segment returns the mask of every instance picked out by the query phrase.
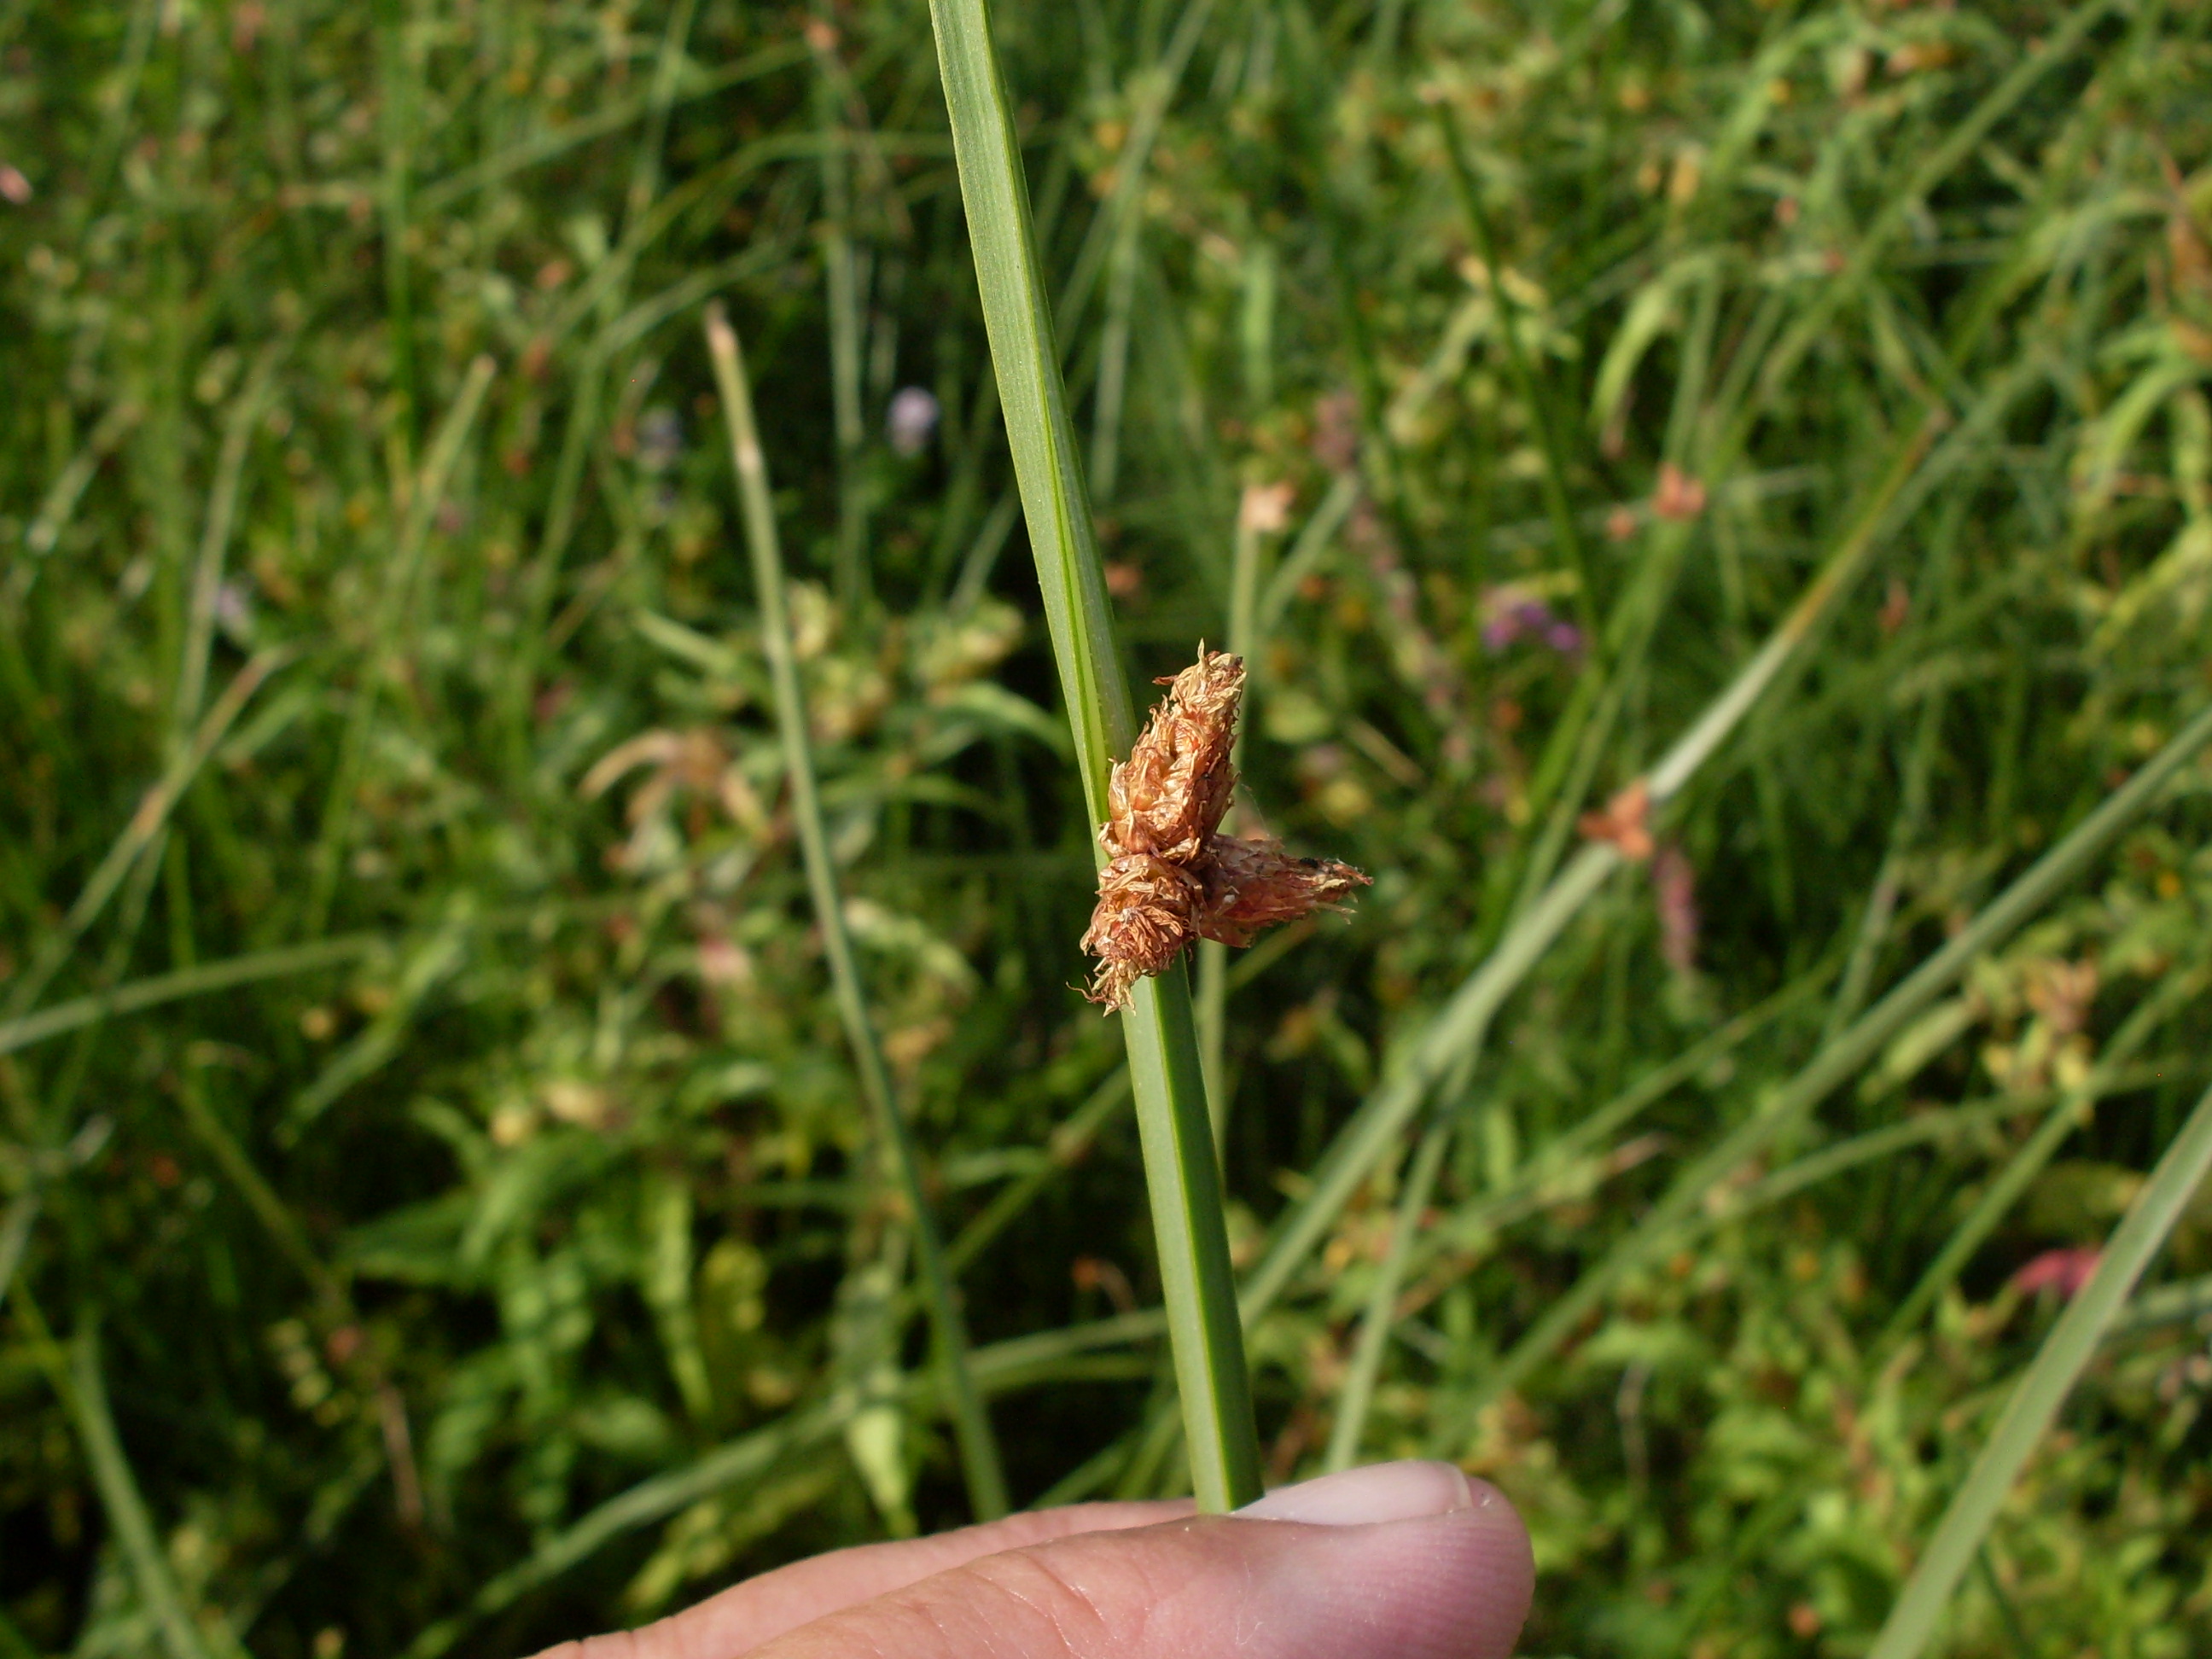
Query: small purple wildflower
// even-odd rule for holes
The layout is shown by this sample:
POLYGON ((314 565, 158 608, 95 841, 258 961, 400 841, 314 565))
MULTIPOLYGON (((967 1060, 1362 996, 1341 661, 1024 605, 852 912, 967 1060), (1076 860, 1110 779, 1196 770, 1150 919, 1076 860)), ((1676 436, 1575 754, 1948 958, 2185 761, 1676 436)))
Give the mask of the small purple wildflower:
POLYGON ((891 398, 886 418, 886 434, 890 446, 898 455, 909 458, 919 455, 927 447, 937 429, 941 412, 939 400, 925 388, 910 385, 899 390, 891 398))
POLYGON ((1584 645, 1583 633, 1578 626, 1559 617, 1544 600, 1518 584, 1507 584, 1486 590, 1481 602, 1485 618, 1480 631, 1485 649, 1495 654, 1525 638, 1535 640, 1562 656, 1579 654, 1584 645))

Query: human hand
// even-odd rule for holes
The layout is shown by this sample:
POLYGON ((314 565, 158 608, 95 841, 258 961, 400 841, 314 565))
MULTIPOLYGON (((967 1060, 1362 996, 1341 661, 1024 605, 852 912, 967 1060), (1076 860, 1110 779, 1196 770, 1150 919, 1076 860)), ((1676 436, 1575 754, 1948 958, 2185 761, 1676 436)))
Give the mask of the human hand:
POLYGON ((1445 1463, 1398 1462, 1352 1470, 1279 1490, 1233 1516, 1195 1516, 1188 1502, 1091 1504, 1030 1513, 932 1537, 854 1547, 793 1564, 741 1583, 692 1608, 639 1630, 562 1644, 539 1659, 1507 1659, 1530 1602, 1534 1571, 1525 1529, 1501 1495, 1445 1463))

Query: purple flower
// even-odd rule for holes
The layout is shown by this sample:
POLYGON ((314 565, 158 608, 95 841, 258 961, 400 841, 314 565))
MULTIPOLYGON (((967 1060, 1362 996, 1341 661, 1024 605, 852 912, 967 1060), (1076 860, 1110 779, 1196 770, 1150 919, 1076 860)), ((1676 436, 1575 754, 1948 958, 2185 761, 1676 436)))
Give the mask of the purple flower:
POLYGON ((1558 616, 1545 601, 1518 584, 1507 584, 1486 590, 1481 601, 1485 617, 1481 629, 1482 644, 1493 654, 1525 638, 1534 639, 1563 656, 1578 654, 1585 643, 1580 628, 1558 616))
POLYGON ((899 390, 891 399, 886 416, 886 434, 891 448, 902 457, 918 456, 931 442, 941 416, 939 401, 927 389, 910 385, 899 390))

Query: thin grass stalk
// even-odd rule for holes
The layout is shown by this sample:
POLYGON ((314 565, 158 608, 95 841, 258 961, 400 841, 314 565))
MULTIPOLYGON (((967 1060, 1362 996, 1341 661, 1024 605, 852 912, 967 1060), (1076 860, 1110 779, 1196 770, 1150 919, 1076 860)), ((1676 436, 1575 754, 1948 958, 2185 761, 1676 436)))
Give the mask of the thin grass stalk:
POLYGON ((1127 214, 1115 241, 1109 265, 1106 309, 1101 331, 1093 410, 1090 473, 1096 502, 1109 507, 1118 489, 1121 430, 1127 389, 1141 220, 1133 213, 1127 214))
MULTIPOLYGON (((1239 506, 1234 535, 1226 649, 1247 665, 1243 714, 1233 739, 1231 763, 1241 776, 1259 688, 1261 641, 1256 632, 1262 561, 1267 536, 1249 493, 1239 506)), ((1229 947, 1207 939, 1198 947, 1197 1016, 1202 1059, 1218 1162, 1224 1147, 1231 1103, 1224 1062, 1229 947)))
MULTIPOLYGON (((2041 1095, 2006 1097, 1918 1113, 1900 1121, 1837 1142, 1790 1163, 1712 1209, 1692 1228, 1699 1232, 1740 1218, 1842 1173, 1911 1146, 1943 1141, 1973 1129, 2017 1118, 2041 1104, 2041 1095)), ((2085 1089, 2092 1099, 2153 1085, 2167 1074, 2154 1066, 2100 1068, 2085 1089)))
MULTIPOLYGON (((1111 759, 1128 752, 1137 733, 1133 708, 1114 638, 1110 611, 1044 290, 1009 105, 995 57, 986 0, 933 0, 931 8, 957 167, 1002 405, 1091 823, 1104 823, 1111 759)), ((1139 982, 1131 1007, 1122 1015, 1195 1493, 1201 1510, 1226 1511, 1261 1495, 1261 1465, 1188 976, 1178 970, 1139 982)))
POLYGON ((792 796, 795 824, 842 1018, 886 1162, 913 1228, 917 1269, 932 1328, 937 1365, 955 1431, 971 1507, 979 1519, 996 1519, 1009 1509, 1003 1468, 988 1415, 969 1368, 967 1334, 925 1186, 912 1129, 900 1108, 871 1018, 822 815, 804 697, 786 608, 782 565, 766 471, 740 347, 719 305, 709 311, 705 326, 719 392, 729 426, 732 452, 792 796))
POLYGON ((2208 708, 1946 945, 1759 1104, 1755 1113, 1688 1169, 1638 1224, 1553 1304, 1477 1389, 1470 1411, 1519 1386, 1535 1365, 1549 1356, 1634 1266, 1649 1258, 1700 1209, 1708 1194, 1856 1072, 1980 956, 2021 926, 2136 818, 2153 807, 2163 787, 2212 738, 2212 708, 2208 708))
POLYGON ((2199 1100, 2100 1254, 2097 1267, 2043 1342, 1946 1511, 1872 1648, 1869 1659, 1915 1659, 1928 1648, 1956 1585, 1980 1547, 2021 1469, 2042 1441, 2063 1403, 2122 1312, 2138 1279, 2164 1243, 2212 1165, 2212 1090, 2199 1100))
POLYGON ((642 112, 645 119, 634 155, 624 207, 625 225, 647 212, 659 187, 662 161, 672 112, 677 101, 690 39, 698 7, 698 0, 678 0, 671 13, 657 52, 653 79, 642 112))
POLYGON ((412 289, 410 194, 414 166, 412 143, 419 129, 420 64, 410 36, 415 21, 410 0, 378 0, 374 8, 379 109, 382 155, 380 208, 391 371, 403 412, 404 441, 410 463, 421 434, 422 404, 412 289))
POLYGON ((365 653, 312 860, 303 931, 310 935, 322 932, 335 894, 386 667, 384 653, 393 650, 422 554, 468 437, 495 375, 496 364, 489 355, 479 355, 472 362, 411 483, 404 517, 370 617, 365 653))
POLYGON ((1088 228, 1058 301, 1057 315, 1071 331, 1079 325, 1099 276, 1116 252, 1125 222, 1138 214, 1138 198, 1163 123, 1215 3, 1215 0, 1188 0, 1176 30, 1150 68, 1150 85, 1139 90, 1128 132, 1115 158, 1113 189, 1088 228))
MULTIPOLYGON (((678 20, 672 17, 653 84, 644 96, 611 102, 551 130, 516 143, 485 158, 422 185, 413 194, 416 210, 424 217, 445 215, 471 194, 610 136, 642 118, 664 127, 674 108, 711 98, 744 82, 774 74, 806 58, 810 50, 801 40, 780 40, 684 82, 680 76, 684 57, 678 20), (678 82, 665 94, 659 76, 662 66, 670 68, 678 82), (665 54, 672 42, 677 46, 672 60, 665 54)), ((653 142, 650 153, 657 157, 663 145, 653 142)), ((638 161, 646 159, 642 144, 638 161)))
POLYGON ((153 787, 144 793, 132 816, 59 924, 46 936, 0 1009, 0 1044, 23 1020, 147 851, 162 836, 173 809, 255 692, 292 655, 288 648, 277 647, 258 653, 243 665, 153 787))
POLYGON ((1836 998, 1832 1003, 1820 1033, 1821 1042, 1831 1040, 1864 1006, 1882 946, 1887 943, 1910 853, 1925 816, 1929 780, 1938 746, 1945 699, 1939 690, 1923 706, 1907 763, 1901 801, 1885 854, 1862 913, 1836 998))
POLYGON ((174 1575, 116 1429, 100 1364, 96 1331, 86 1328, 67 1345, 67 1364, 40 1310, 26 1291, 18 1297, 18 1316, 29 1328, 39 1362, 70 1415, 93 1481, 137 1594, 150 1617, 167 1659, 243 1659, 243 1651, 234 1639, 211 1643, 174 1575))
POLYGON ((1576 606, 1586 635, 1595 646, 1597 615, 1589 562, 1570 504, 1564 448, 1559 438, 1549 398, 1543 394, 1523 341, 1519 305, 1508 290, 1490 217, 1481 201, 1480 185, 1468 162, 1455 113, 1449 101, 1440 95, 1431 104, 1456 191, 1487 272, 1490 289, 1513 380, 1534 420, 1542 462, 1543 496, 1554 537, 1577 577, 1576 606))
POLYGON ((382 936, 361 933, 204 963, 56 1004, 24 1017, 0 1021, 0 1055, 96 1024, 102 1019, 239 986, 311 971, 349 962, 372 952, 382 941, 382 936))
POLYGON ((1256 607, 1254 631, 1255 639, 1272 636, 1302 581, 1316 568, 1357 503, 1363 489, 1357 471, 1339 473, 1270 578, 1256 607))
POLYGON ((1455 1123, 1447 1116, 1431 1125, 1409 1161, 1387 1249, 1364 1310, 1354 1351, 1340 1396, 1322 1468, 1328 1473, 1349 1468, 1357 1460, 1367 1417, 1395 1323, 1396 1307, 1423 1213, 1429 1204, 1455 1123))
POLYGON ((27 563, 18 563, 9 574, 9 597, 19 600, 28 592, 45 558, 52 552, 74 519, 75 511, 101 465, 144 416, 143 408, 126 400, 112 404, 76 453, 58 475, 23 535, 23 545, 33 559, 27 563))
POLYGON ((2129 1017, 2105 1045, 2096 1068, 2080 1083, 2064 1091, 2027 1141, 2018 1148, 1945 1243, 1884 1327, 1871 1352, 1887 1355, 1918 1323, 2069 1137, 2083 1124, 2100 1092, 2099 1081, 2130 1057, 2180 1004, 2203 990, 2206 976, 2202 969, 2168 975, 2129 1017))
POLYGON ((241 482, 253 432, 269 404, 276 366, 291 342, 282 336, 259 351, 226 422, 190 592, 181 668, 172 705, 173 740, 179 740, 201 712, 224 568, 240 499, 241 482))
POLYGON ((860 465, 865 435, 861 386, 862 310, 858 258, 852 234, 853 204, 850 143, 842 125, 834 71, 835 34, 826 19, 817 16, 807 24, 817 58, 816 119, 823 140, 821 166, 824 214, 819 231, 829 318, 833 416, 837 469, 837 516, 832 585, 842 605, 856 605, 862 595, 865 527, 860 465))
POLYGON ((43 1206, 44 1194, 41 1187, 34 1186, 15 1196, 0 1223, 0 1307, 3 1307, 15 1275, 27 1250, 29 1239, 43 1206))

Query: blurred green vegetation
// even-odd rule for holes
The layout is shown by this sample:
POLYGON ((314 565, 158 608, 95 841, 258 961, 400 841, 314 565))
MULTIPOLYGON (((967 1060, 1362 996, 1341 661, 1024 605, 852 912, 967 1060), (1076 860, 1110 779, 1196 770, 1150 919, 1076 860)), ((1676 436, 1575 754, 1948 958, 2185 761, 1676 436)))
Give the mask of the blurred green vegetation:
MULTIPOLYGON (((925 1150, 1017 1502, 1172 1490, 1181 1482, 1119 1037, 1073 990, 1090 903, 1064 726, 1011 491, 930 44, 918 0, 812 11, 730 0, 137 0, 0 6, 0 1653, 270 1659, 494 1655, 625 1622, 779 1560, 965 1514, 910 1290, 909 1228, 866 1156, 867 1116, 840 1035, 784 793, 701 306, 721 297, 747 342, 783 528, 833 845, 895 1079, 925 1150)), ((1126 642, 1144 675, 1172 671, 1251 607, 1250 796, 1265 823, 1376 884, 1349 921, 1301 927, 1229 964, 1221 1080, 1233 1236, 1247 1263, 1350 1117, 1582 836, 1638 839, 1622 790, 1692 722, 1850 532, 1871 556, 1790 667, 1540 963, 1412 1129, 1433 1188, 1403 1204, 1395 1154, 1250 1333, 1271 1474, 1318 1468, 1385 1257, 1399 1274, 1358 1455, 1450 1457, 1511 1493, 1543 1570, 1533 1655, 1861 1654, 1985 1433, 2008 1384, 2206 1080, 2212 770, 2186 769, 2028 926, 1998 942, 1818 1107, 1743 1160, 1699 1161, 2203 706, 2212 592, 2212 12, 2149 0, 1703 6, 1692 0, 1080 0, 999 16, 1126 642), (1557 1339, 1516 1348, 1609 1249, 1607 1292, 1557 1339), (1670 1188, 1692 1208, 1672 1227, 1631 1231, 1670 1188)), ((2090 1370, 1961 1590, 1954 1654, 2165 1659, 2212 1650, 2211 1297, 2148 1291, 2090 1370)), ((2159 1266, 2172 1281, 2212 1271, 2212 1202, 2200 1196, 2159 1266)))

